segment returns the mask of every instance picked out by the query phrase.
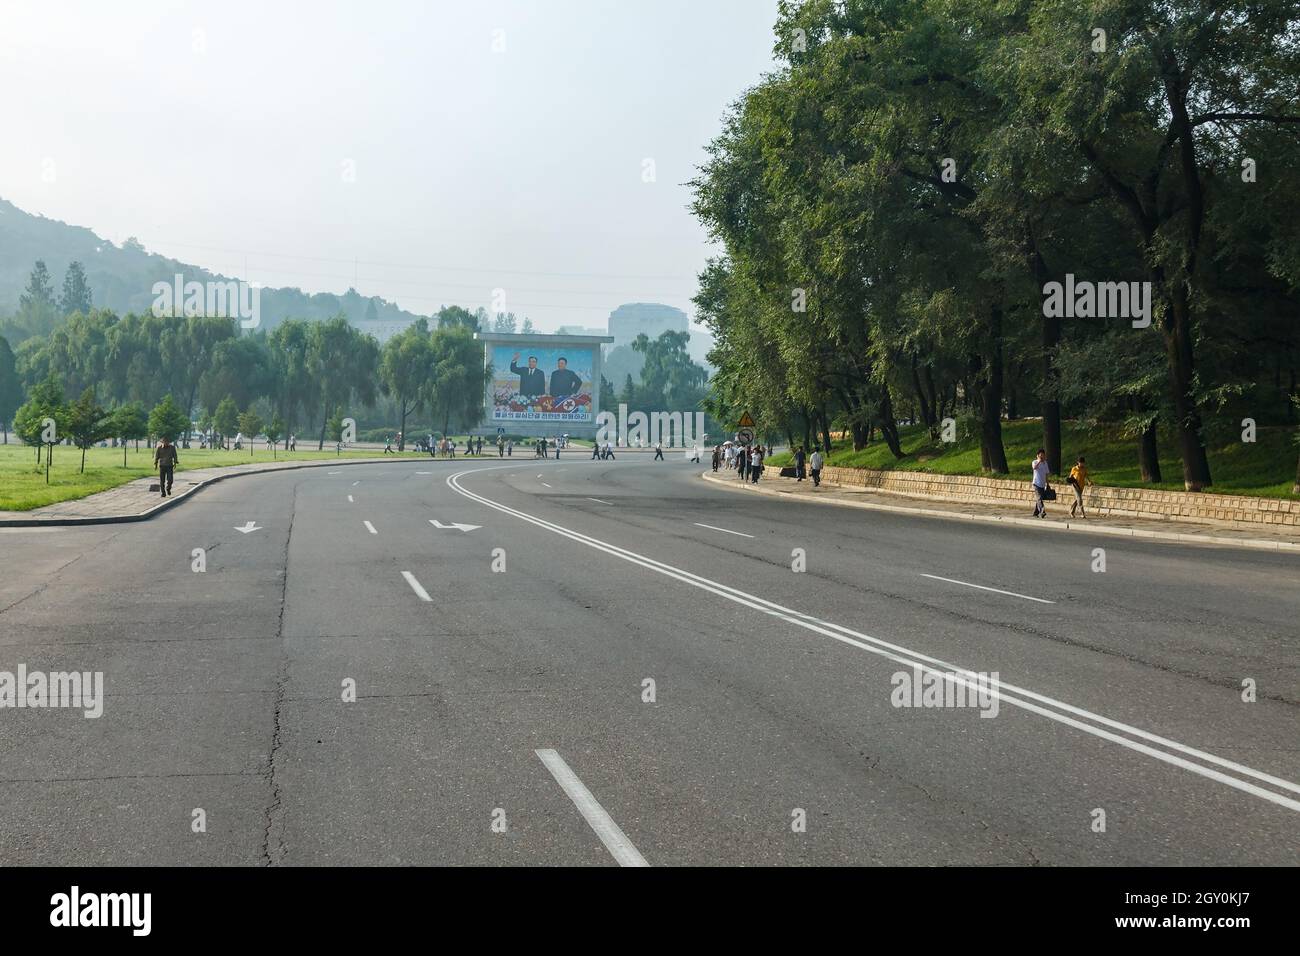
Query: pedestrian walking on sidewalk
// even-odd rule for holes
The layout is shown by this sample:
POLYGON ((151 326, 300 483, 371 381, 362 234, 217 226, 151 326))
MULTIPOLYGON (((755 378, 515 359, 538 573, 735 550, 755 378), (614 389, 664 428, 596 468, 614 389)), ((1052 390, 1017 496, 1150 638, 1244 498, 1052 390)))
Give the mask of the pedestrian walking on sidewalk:
POLYGON ((1036 457, 1032 463, 1032 482, 1035 499, 1034 516, 1044 518, 1046 517, 1045 501, 1054 499, 1055 495, 1048 484, 1048 477, 1050 470, 1050 466, 1046 459, 1046 449, 1040 448, 1037 452, 1036 457))
POLYGON ((1073 488, 1075 499, 1071 506, 1070 513, 1073 518, 1077 508, 1080 515, 1086 518, 1086 513, 1084 506, 1083 492, 1086 485, 1092 484, 1088 476, 1088 469, 1084 457, 1080 456, 1071 470, 1067 481, 1073 488))
POLYGON ((163 436, 155 450, 154 463, 159 471, 161 496, 166 497, 171 494, 175 467, 178 463, 178 454, 177 450, 168 437, 163 436))
POLYGON ((801 481, 805 480, 805 462, 806 458, 804 446, 800 445, 795 452, 795 464, 796 480, 801 481))
POLYGON ((712 455, 712 471, 715 473, 719 471, 721 452, 721 447, 716 445, 715 444, 712 455))
POLYGON ((757 445, 752 454, 749 467, 751 478, 751 482, 756 484, 761 476, 763 469, 764 450, 762 445, 757 445))
POLYGON ((662 446, 660 442, 656 442, 655 447, 655 455, 653 460, 663 460, 664 458, 662 450, 662 446))
POLYGON ((824 461, 820 449, 819 445, 815 446, 810 461, 811 475, 814 487, 819 487, 821 474, 824 461))

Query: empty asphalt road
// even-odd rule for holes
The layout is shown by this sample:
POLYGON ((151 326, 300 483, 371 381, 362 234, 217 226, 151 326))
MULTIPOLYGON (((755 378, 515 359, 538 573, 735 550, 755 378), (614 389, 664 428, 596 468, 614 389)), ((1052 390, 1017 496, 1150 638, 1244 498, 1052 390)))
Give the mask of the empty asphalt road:
POLYGON ((833 864, 1294 864, 1300 839, 1300 555, 1153 543, 809 505, 713 487, 681 456, 591 461, 580 453, 561 460, 409 461, 296 471, 224 481, 147 523, 84 528, 0 530, 0 671, 104 673, 103 716, 67 709, 0 709, 0 865, 21 864, 833 864), (902 681, 961 672, 949 689, 984 688, 974 707, 899 706, 902 681))

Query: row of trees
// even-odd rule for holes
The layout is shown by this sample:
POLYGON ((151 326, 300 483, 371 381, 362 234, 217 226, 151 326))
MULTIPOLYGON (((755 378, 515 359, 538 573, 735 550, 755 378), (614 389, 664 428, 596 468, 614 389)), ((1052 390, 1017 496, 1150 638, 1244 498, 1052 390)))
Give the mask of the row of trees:
POLYGON ((404 433, 407 414, 420 408, 437 416, 444 426, 477 424, 485 382, 481 345, 472 339, 480 317, 454 305, 438 312, 433 330, 423 318, 381 347, 341 315, 327 321, 286 320, 268 332, 242 333, 234 319, 130 314, 121 318, 106 310, 73 313, 47 336, 27 338, 15 351, 0 337, 0 420, 8 422, 26 394, 53 382, 61 394, 86 395, 106 408, 154 408, 169 397, 186 418, 181 434, 189 434, 191 414, 221 435, 232 435, 236 428, 250 435, 273 425, 282 434, 310 429, 322 447, 332 418, 391 399, 399 410, 404 433), (230 425, 241 414, 259 414, 259 430, 230 425))
POLYGON ((945 415, 966 413, 978 429, 985 469, 1007 472, 1000 421, 1029 407, 1042 413, 1044 443, 1054 468, 1061 468, 1061 416, 1119 424, 1132 436, 1144 480, 1161 481, 1156 437, 1161 428, 1176 439, 1185 488, 1199 490, 1212 482, 1205 444, 1249 416, 1264 424, 1293 423, 1300 352, 1295 310, 1300 302, 1300 197, 1291 178, 1300 164, 1300 2, 1228 3, 1221 0, 1006 0, 812 0, 781 3, 776 50, 784 66, 748 92, 731 112, 696 180, 694 210, 725 250, 703 272, 695 305, 716 336, 714 407, 747 406, 789 430, 811 426, 829 442, 832 421, 848 425, 859 448, 874 426, 901 458, 896 422, 907 413, 935 428, 945 415), (1087 281, 1151 283, 1151 326, 1135 329, 1131 315, 1084 319, 1044 314, 1044 286, 1070 274, 1087 281))

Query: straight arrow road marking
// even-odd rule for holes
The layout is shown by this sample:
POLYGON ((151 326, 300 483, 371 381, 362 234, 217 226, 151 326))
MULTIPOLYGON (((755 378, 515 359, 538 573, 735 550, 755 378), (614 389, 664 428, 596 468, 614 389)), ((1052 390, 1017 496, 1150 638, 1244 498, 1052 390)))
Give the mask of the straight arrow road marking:
POLYGON ((693 523, 697 526, 721 532, 749 538, 753 538, 755 536, 748 534, 700 523, 693 523))
POLYGON ((463 524, 455 522, 445 525, 434 519, 430 519, 430 523, 437 528, 445 530, 458 529, 465 533, 480 528, 481 526, 469 524, 463 524))
POLYGON ((370 521, 364 519, 363 523, 369 533, 373 534, 377 534, 377 531, 370 521))
POLYGON ((256 525, 256 523, 252 521, 248 521, 243 527, 237 526, 233 529, 246 534, 256 530, 261 530, 260 526, 256 525))
POLYGON ((994 588, 934 575, 921 573, 921 576, 929 578, 972 588, 993 592, 1046 604, 1055 604, 1055 601, 1048 600, 994 588))
POLYGON ((417 595, 422 601, 431 602, 432 598, 410 571, 402 571, 401 574, 417 595))
POLYGON ((551 773, 557 782, 574 803, 578 810, 619 864, 625 867, 649 867, 648 863, 615 822, 558 753, 552 749, 537 749, 535 753, 551 773))
POLYGON ((510 465, 459 472, 447 477, 445 484, 466 498, 602 552, 835 641, 982 692, 989 692, 1005 703, 1075 729, 1293 811, 1300 812, 1300 800, 1254 784, 1242 776, 1300 795, 1300 784, 1276 776, 1011 683, 999 680, 984 683, 975 671, 787 607, 723 583, 572 530, 475 493, 460 484, 461 477, 510 465))

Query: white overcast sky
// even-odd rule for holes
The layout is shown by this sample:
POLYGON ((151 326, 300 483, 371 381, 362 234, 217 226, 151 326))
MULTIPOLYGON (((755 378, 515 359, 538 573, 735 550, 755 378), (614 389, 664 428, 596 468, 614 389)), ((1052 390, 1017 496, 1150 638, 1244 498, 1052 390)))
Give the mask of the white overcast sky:
POLYGON ((424 314, 445 303, 490 307, 493 288, 506 290, 505 307, 550 330, 561 324, 603 325, 610 309, 625 301, 658 301, 686 309, 710 246, 690 211, 687 187, 727 106, 771 68, 776 0, 414 0, 155 2, 4 1, 0 3, 0 196, 33 213, 88 227, 116 242, 136 235, 151 250, 267 285, 343 293, 351 285, 424 314), (656 182, 642 182, 643 160, 654 160, 656 182), (55 181, 41 178, 48 159, 55 181))

